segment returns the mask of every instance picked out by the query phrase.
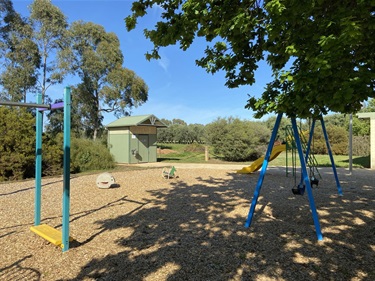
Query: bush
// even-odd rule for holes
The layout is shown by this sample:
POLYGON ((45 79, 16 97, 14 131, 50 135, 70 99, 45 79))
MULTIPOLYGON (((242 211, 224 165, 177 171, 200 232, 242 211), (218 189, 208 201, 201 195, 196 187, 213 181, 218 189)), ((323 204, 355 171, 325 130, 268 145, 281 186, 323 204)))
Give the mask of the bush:
MULTIPOLYGON (((0 109, 0 181, 9 180, 21 180, 27 178, 35 177, 35 119, 33 115, 23 108, 11 108, 3 106, 0 109)), ((77 139, 73 137, 71 140, 71 171, 76 172, 114 168, 114 161, 107 148, 102 142, 85 139, 77 139)), ((62 173, 63 165, 63 135, 60 133, 55 136, 48 134, 43 134, 42 157, 42 176, 48 176, 57 175, 62 173)))
POLYGON ((7 180, 20 180, 34 175, 32 172, 35 168, 35 134, 34 127, 35 121, 33 115, 23 108, 11 108, 3 106, 0 109, 0 181, 7 180))
POLYGON ((114 160, 108 149, 99 141, 95 141, 87 139, 81 139, 73 138, 71 142, 71 171, 74 173, 82 172, 91 170, 95 170, 110 169, 115 167, 114 160))
POLYGON ((62 174, 63 170, 63 134, 59 133, 55 138, 50 135, 43 135, 42 154, 42 176, 50 176, 62 174))
POLYGON ((368 136, 353 136, 352 151, 353 155, 360 156, 366 156, 370 155, 370 137, 368 136))
MULTIPOLYGON (((331 147, 332 153, 336 155, 348 155, 348 133, 345 128, 333 125, 328 125, 326 128, 329 140, 331 147)), ((312 152, 316 154, 326 154, 328 153, 324 137, 321 126, 316 126, 314 133, 312 152)))
POLYGON ((227 161, 249 161, 254 160, 264 153, 265 145, 269 142, 270 130, 264 125, 258 122, 246 121, 242 121, 237 118, 220 119, 220 118, 214 122, 207 125, 206 130, 208 143, 212 145, 214 149, 214 153, 221 155, 227 161))

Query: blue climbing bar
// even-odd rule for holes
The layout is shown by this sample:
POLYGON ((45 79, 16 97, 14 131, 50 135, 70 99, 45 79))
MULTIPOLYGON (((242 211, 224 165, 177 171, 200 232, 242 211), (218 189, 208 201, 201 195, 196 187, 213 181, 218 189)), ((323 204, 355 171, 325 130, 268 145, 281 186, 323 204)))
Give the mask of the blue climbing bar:
POLYGON ((71 116, 71 91, 69 86, 64 89, 64 142, 63 146, 64 150, 63 167, 63 198, 62 229, 62 242, 63 252, 68 251, 69 249, 69 227, 70 205, 70 145, 71 147, 70 140, 71 116))
MULTIPOLYGON (((34 225, 36 226, 40 225, 41 219, 41 189, 42 167, 42 143, 43 121, 43 112, 36 109, 36 139, 35 156, 36 154, 35 163, 35 190, 34 213, 34 225)), ((42 95, 38 93, 37 98, 37 104, 42 104, 42 95)))

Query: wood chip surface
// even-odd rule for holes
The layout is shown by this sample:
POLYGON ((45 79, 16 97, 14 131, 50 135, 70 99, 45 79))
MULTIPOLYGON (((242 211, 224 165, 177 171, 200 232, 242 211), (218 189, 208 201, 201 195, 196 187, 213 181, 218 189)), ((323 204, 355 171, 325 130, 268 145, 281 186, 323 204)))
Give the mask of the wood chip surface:
MULTIPOLYGON (((161 177, 162 167, 112 173, 118 185, 102 190, 95 185, 98 175, 72 176, 71 185, 70 235, 76 240, 70 244, 70 250, 65 252, 30 231, 34 218, 34 181, 28 181, 0 184, 0 280, 198 280, 375 280, 375 170, 354 170, 351 176, 346 169, 337 169, 344 196, 338 196, 338 191, 331 168, 320 168, 322 176, 318 187, 312 190, 324 239, 318 242, 306 192, 304 196, 296 196, 290 191, 296 181, 292 175, 286 177, 285 168, 269 168, 264 180, 251 228, 244 227, 260 172, 248 175, 236 174, 233 167, 177 166, 178 178, 166 180, 161 177)), ((62 213, 62 177, 42 179, 42 222, 61 230, 62 213)))

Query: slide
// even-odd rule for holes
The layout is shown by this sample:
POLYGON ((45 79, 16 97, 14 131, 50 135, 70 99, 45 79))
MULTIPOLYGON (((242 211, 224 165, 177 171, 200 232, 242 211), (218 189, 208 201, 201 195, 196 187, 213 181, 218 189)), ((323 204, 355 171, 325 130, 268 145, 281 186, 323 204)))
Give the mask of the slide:
MULTIPOLYGON (((262 167, 264 159, 264 157, 260 157, 251 164, 250 166, 244 167, 240 170, 237 171, 237 173, 246 174, 254 172, 258 170, 262 167)), ((286 145, 284 144, 282 145, 278 145, 273 147, 270 157, 269 162, 276 158, 280 153, 286 150, 286 145)))

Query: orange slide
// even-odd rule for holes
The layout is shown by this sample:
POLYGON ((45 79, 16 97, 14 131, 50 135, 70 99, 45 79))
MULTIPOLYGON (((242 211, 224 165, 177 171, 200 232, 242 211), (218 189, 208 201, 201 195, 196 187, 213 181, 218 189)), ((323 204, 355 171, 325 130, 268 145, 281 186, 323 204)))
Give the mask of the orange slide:
MULTIPOLYGON (((255 160, 250 166, 244 167, 240 170, 237 171, 237 173, 246 174, 254 172, 258 170, 262 167, 264 159, 264 156, 255 160)), ((269 162, 273 160, 282 152, 286 150, 286 145, 284 144, 282 145, 278 145, 273 147, 270 157, 269 162)))

